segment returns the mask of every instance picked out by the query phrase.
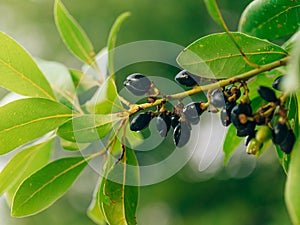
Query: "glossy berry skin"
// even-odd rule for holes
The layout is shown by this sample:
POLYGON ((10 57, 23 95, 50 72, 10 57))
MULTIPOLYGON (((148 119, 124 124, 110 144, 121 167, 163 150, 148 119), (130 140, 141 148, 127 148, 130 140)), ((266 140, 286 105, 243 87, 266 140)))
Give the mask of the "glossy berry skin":
POLYGON ((237 136, 243 137, 253 133, 256 125, 254 121, 242 121, 241 118, 244 118, 252 115, 252 109, 250 105, 241 103, 234 106, 231 112, 231 121, 236 128, 237 130, 237 136))
POLYGON ((174 128, 178 125, 180 117, 179 115, 175 114, 174 113, 171 117, 171 126, 174 128))
POLYGON ((225 107, 222 107, 222 109, 220 113, 220 118, 223 125, 224 126, 226 127, 230 125, 231 123, 231 112, 233 108, 236 104, 236 102, 226 102, 226 103, 225 107))
POLYGON ((130 130, 135 131, 139 131, 145 129, 149 124, 152 118, 152 113, 150 112, 145 112, 147 113, 142 113, 133 118, 133 119, 130 124, 130 130))
POLYGON ((286 138, 289 132, 289 130, 286 124, 284 123, 279 123, 275 125, 273 129, 272 136, 272 140, 274 144, 278 144, 278 145, 282 143, 283 143, 283 142, 286 138))
POLYGON ((171 119, 170 115, 169 115, 166 113, 161 113, 157 118, 156 123, 157 129, 160 135, 160 136, 165 137, 166 137, 169 130, 171 126, 171 119))
POLYGON ((222 90, 220 89, 216 89, 211 92, 211 99, 210 97, 211 104, 218 108, 225 106, 225 97, 222 90))
POLYGON ((187 144, 190 138, 191 133, 191 129, 190 125, 186 122, 181 122, 176 126, 174 130, 173 135, 174 144, 178 147, 182 147, 187 144))
POLYGON ((275 92, 271 89, 267 87, 263 86, 259 86, 257 90, 262 99, 263 99, 268 102, 278 102, 278 98, 276 96, 275 92))
POLYGON ((191 103, 190 103, 184 107, 183 112, 187 120, 192 124, 197 124, 200 120, 199 116, 203 113, 203 110, 201 108, 201 102, 193 102, 191 103))
POLYGON ((281 150, 287 154, 290 154, 294 146, 296 139, 295 135, 292 130, 289 130, 288 134, 285 139, 279 146, 281 150))
POLYGON ((280 86, 282 82, 283 79, 281 78, 285 77, 283 75, 278 77, 273 81, 272 86, 273 88, 277 90, 282 91, 281 86, 280 86))
POLYGON ((175 76, 175 80, 179 83, 188 87, 191 87, 197 85, 197 81, 199 80, 199 77, 188 72, 189 71, 183 70, 181 71, 175 76))
POLYGON ((124 85, 129 91, 135 95, 140 96, 145 94, 149 91, 151 86, 151 82, 148 78, 143 75, 138 73, 134 73, 134 74, 129 75, 124 83, 124 85))

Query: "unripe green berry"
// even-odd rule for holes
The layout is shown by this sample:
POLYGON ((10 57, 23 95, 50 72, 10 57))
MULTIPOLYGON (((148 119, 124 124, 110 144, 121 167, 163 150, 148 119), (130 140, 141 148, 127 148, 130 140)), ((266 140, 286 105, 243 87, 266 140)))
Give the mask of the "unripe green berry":
POLYGON ((261 126, 259 130, 256 132, 256 136, 255 137, 258 142, 263 143, 271 139, 272 135, 272 133, 271 129, 267 126, 261 126))

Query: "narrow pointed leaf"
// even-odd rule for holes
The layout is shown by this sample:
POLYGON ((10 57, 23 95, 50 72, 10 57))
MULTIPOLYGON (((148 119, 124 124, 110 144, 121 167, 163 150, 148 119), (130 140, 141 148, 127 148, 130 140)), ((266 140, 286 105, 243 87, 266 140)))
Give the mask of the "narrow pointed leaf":
POLYGON ((1 32, 0 33, 0 86, 17 93, 21 95, 29 96, 34 97, 40 97, 44 98, 55 99, 53 92, 48 82, 28 52, 9 36, 1 32))
POLYGON ((239 31, 255 36, 260 38, 273 39, 289 35, 297 31, 300 24, 300 0, 255 0, 249 4, 243 13, 240 19, 239 26, 239 31))
POLYGON ((63 158, 55 161, 49 164, 33 174, 21 184, 14 197, 12 207, 12 215, 18 217, 22 217, 32 215, 37 213, 47 208, 63 195, 71 186, 87 164, 86 160, 82 157, 73 157, 71 158, 63 158))
POLYGON ((111 29, 109 34, 107 46, 108 48, 108 71, 109 75, 114 75, 114 49, 116 44, 117 34, 122 24, 130 15, 130 13, 129 12, 125 12, 118 16, 111 29))
POLYGON ((104 185, 104 194, 108 197, 108 201, 102 203, 104 213, 106 217, 109 224, 120 225, 136 225, 136 211, 138 200, 138 194, 139 190, 138 186, 139 178, 139 171, 137 165, 137 161, 133 150, 127 148, 124 156, 125 164, 117 164, 109 173, 107 177, 106 181, 104 185))
POLYGON ((53 140, 46 142, 33 146, 26 148, 19 152, 12 158, 10 160, 3 169, 0 174, 0 195, 2 195, 5 191, 13 189, 19 185, 27 176, 36 171, 46 164, 50 158, 50 153, 52 146, 53 140))
POLYGON ((99 114, 107 114, 116 112, 120 112, 124 110, 124 108, 121 103, 118 96, 116 85, 112 77, 106 79, 105 83, 101 86, 91 99, 91 100, 86 103, 86 108, 90 111, 88 112, 99 114))
POLYGON ((89 114, 77 117, 76 117, 62 125, 58 130, 57 135, 67 140, 74 142, 83 143, 87 143, 98 140, 106 136, 112 129, 114 124, 121 120, 121 118, 114 114, 89 114))
POLYGON ((215 21, 216 22, 225 30, 227 30, 227 27, 222 17, 221 13, 217 4, 216 0, 205 0, 205 3, 208 11, 211 16, 215 21))
MULTIPOLYGON (((219 33, 206 36, 197 40, 180 53, 177 59, 178 65, 194 74, 204 77, 215 78, 228 78, 254 69, 246 63, 240 53, 226 33, 219 33)), ((238 44, 251 62, 259 65, 263 65, 269 63, 287 56, 287 52, 279 46, 276 45, 265 40, 263 40, 240 33, 234 31, 233 35, 237 44, 238 44)))
POLYGON ((55 129, 72 117, 72 113, 70 109, 59 103, 47 99, 35 98, 26 98, 28 99, 23 99, 12 102, 0 107, 0 154, 4 154, 26 143, 42 136, 51 131, 55 129))
POLYGON ((74 55, 84 62, 88 64, 92 64, 95 60, 95 54, 91 42, 84 31, 80 26, 70 14, 60 0, 55 0, 54 12, 56 25, 59 31, 62 38, 66 45, 74 55))

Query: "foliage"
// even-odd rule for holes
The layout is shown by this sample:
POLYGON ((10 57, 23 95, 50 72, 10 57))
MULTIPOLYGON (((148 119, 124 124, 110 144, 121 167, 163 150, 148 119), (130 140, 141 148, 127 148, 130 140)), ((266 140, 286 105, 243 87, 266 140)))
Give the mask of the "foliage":
MULTIPOLYGON (((184 98, 221 87, 224 88, 233 83, 239 83, 239 88, 243 88, 245 96, 240 100, 242 103, 250 101, 254 111, 259 110, 264 101, 255 91, 260 85, 271 86, 274 78, 284 74, 283 91, 278 98, 280 102, 280 107, 273 107, 271 111, 279 114, 286 107, 287 116, 283 116, 296 136, 297 140, 291 154, 286 154, 277 147, 279 161, 287 175, 285 197, 290 216, 294 224, 300 224, 299 181, 299 126, 298 101, 300 96, 298 92, 300 71, 299 66, 299 38, 292 38, 281 46, 272 42, 279 37, 289 37, 296 32, 299 26, 300 2, 287 0, 252 1, 242 14, 237 32, 230 32, 224 20, 215 0, 205 0, 208 11, 215 21, 224 29, 225 33, 215 33, 200 38, 189 45, 178 55, 177 62, 182 68, 204 79, 216 79, 207 84, 200 84, 190 90, 169 95, 160 95, 160 91, 152 83, 147 100, 143 99, 140 103, 134 104, 121 97, 115 83, 117 78, 114 64, 117 34, 122 24, 130 14, 127 12, 120 15, 112 27, 107 42, 108 62, 104 72, 99 66, 93 45, 85 32, 67 10, 60 0, 54 0, 54 15, 57 28, 68 49, 84 63, 83 71, 74 71, 59 63, 35 59, 13 39, 4 33, 0 33, 0 85, 10 91, 22 95, 22 99, 10 102, 0 107, 0 154, 5 154, 16 149, 20 150, 9 162, 0 174, 0 194, 6 193, 11 206, 11 214, 16 217, 24 217, 38 213, 48 207, 65 194, 90 161, 100 157, 104 160, 103 169, 90 206, 87 213, 96 224, 127 225, 136 224, 136 211, 138 202, 140 179, 138 161, 133 148, 142 142, 142 133, 134 133, 129 128, 130 119, 140 111, 159 107, 151 116, 156 116, 169 106, 164 104, 173 100, 181 102, 184 98), (48 162, 53 148, 53 139, 58 139, 65 149, 81 152, 87 147, 97 143, 97 151, 86 156, 65 157, 48 162), (98 77, 87 74, 91 69, 98 77)), ((224 144, 225 164, 231 156, 243 140, 235 135, 236 129, 232 124, 228 129, 224 144)), ((199 106, 198 115, 207 109, 209 103, 199 106)), ((274 124, 279 121, 275 119, 269 122, 274 124)))

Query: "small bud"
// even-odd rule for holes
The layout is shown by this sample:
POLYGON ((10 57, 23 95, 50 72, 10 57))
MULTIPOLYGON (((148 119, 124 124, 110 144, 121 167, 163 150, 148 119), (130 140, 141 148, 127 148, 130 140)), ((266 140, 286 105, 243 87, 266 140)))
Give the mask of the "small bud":
POLYGON ((130 124, 130 130, 135 131, 139 131, 145 129, 149 124, 152 118, 152 113, 150 112, 145 112, 147 113, 142 113, 133 118, 133 119, 130 124))
POLYGON ((135 95, 140 96, 145 94, 149 91, 151 86, 151 82, 148 78, 143 75, 138 73, 134 73, 134 74, 129 75, 124 83, 124 85, 129 91, 135 95))

